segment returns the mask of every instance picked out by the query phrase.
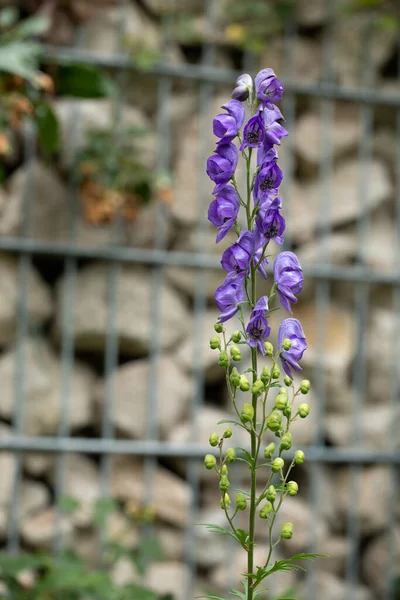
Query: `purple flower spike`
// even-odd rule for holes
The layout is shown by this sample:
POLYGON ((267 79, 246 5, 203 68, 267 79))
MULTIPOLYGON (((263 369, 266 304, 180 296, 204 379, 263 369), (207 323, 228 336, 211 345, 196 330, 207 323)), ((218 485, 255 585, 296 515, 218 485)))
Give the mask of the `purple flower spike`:
POLYGON ((242 102, 246 100, 249 96, 249 94, 253 87, 253 80, 249 74, 242 74, 237 78, 236 82, 236 86, 232 93, 232 98, 233 98, 242 102))
POLYGON ((258 348, 261 353, 265 355, 264 341, 270 336, 271 329, 265 316, 265 313, 268 309, 268 297, 264 296, 258 300, 250 316, 250 319, 246 329, 248 345, 254 348, 258 348))
POLYGON ((264 140, 265 132, 262 117, 258 114, 248 120, 244 128, 243 137, 243 141, 239 148, 241 151, 248 147, 257 148, 261 146, 264 140))
POLYGON ((274 76, 263 79, 257 90, 257 96, 261 102, 265 103, 274 102, 281 100, 284 90, 283 84, 279 79, 274 76))
POLYGON ((223 284, 219 287, 217 289, 215 293, 215 298, 217 306, 221 313, 218 319, 218 322, 224 322, 231 318, 240 308, 236 305, 245 299, 244 275, 228 274, 223 284))
POLYGON ((233 143, 229 143, 225 144, 218 144, 214 154, 207 159, 207 165, 206 172, 210 178, 216 185, 212 194, 216 194, 223 189, 232 177, 236 168, 238 160, 238 151, 236 147, 233 143))
POLYGON ((258 231, 265 239, 264 243, 271 239, 273 239, 276 243, 281 244, 283 243, 283 235, 286 225, 285 220, 280 213, 282 202, 281 198, 278 196, 270 201, 263 204, 260 209, 256 217, 256 226, 258 231))
POLYGON ((216 116, 213 122, 213 133, 221 139, 219 143, 229 143, 238 134, 238 130, 242 127, 245 117, 245 110, 241 102, 237 100, 231 100, 222 106, 229 114, 220 114, 216 116))
POLYGON ((218 228, 218 232, 216 240, 217 243, 222 240, 230 229, 234 224, 238 215, 240 207, 240 199, 235 189, 231 185, 227 185, 220 191, 216 197, 210 204, 208 212, 208 218, 210 222, 218 228))
POLYGON ((292 344, 290 349, 281 352, 281 360, 283 368, 288 376, 293 379, 292 369, 297 372, 301 371, 302 369, 298 363, 301 359, 305 350, 307 349, 306 339, 300 322, 296 319, 292 318, 288 318, 281 323, 278 333, 278 344, 280 349, 285 338, 290 340, 292 344))
POLYGON ((293 252, 287 251, 279 253, 274 262, 274 278, 277 285, 278 294, 281 304, 288 312, 292 313, 290 302, 297 303, 297 299, 296 294, 300 293, 302 289, 304 277, 303 276, 301 267, 297 257, 293 252))
POLYGON ((275 195, 283 179, 283 172, 274 160, 263 165, 256 178, 254 189, 254 194, 255 202, 259 201, 261 205, 265 202, 270 195, 275 195))
POLYGON ((243 230, 237 242, 236 242, 225 250, 222 256, 221 264, 224 270, 228 272, 233 272, 237 274, 244 274, 248 271, 254 252, 255 244, 253 234, 246 230, 243 230))

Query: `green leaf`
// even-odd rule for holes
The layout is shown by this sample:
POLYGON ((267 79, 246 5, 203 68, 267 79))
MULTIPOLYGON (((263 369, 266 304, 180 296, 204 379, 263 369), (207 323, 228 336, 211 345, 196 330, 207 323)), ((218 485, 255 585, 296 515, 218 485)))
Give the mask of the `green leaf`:
POLYGON ((118 504, 114 499, 110 498, 103 498, 96 501, 94 508, 93 520, 95 527, 102 527, 104 526, 109 515, 118 511, 118 504))
POLYGON ((199 596, 195 597, 195 600, 199 600, 203 599, 210 600, 228 600, 219 596, 211 595, 207 595, 205 596, 199 596))
POLYGON ((68 514, 70 514, 77 510, 80 506, 80 502, 76 499, 72 497, 68 496, 64 496, 60 501, 58 504, 58 509, 62 512, 68 514))
POLYGON ((4 45, 0 46, 0 71, 18 75, 31 83, 32 85, 37 86, 37 77, 38 73, 37 68, 37 61, 40 50, 40 45, 36 43, 32 42, 13 41, 4 45))
POLYGON ((103 71, 93 66, 77 64, 72 64, 68 65, 60 65, 55 80, 55 84, 58 95, 69 96, 80 98, 99 98, 112 96, 116 94, 117 88, 108 75, 103 71))
POLYGON ((19 11, 14 7, 7 7, 0 11, 0 28, 8 28, 13 26, 17 21, 19 17, 19 11))
POLYGON ((52 108, 49 104, 43 102, 36 105, 35 117, 40 145, 47 157, 48 157, 58 150, 59 144, 59 126, 57 118, 52 108))
POLYGON ((47 32, 51 24, 51 20, 48 16, 44 15, 34 15, 34 16, 27 18, 23 20, 13 29, 12 34, 17 37, 22 38, 33 36, 39 36, 47 32))

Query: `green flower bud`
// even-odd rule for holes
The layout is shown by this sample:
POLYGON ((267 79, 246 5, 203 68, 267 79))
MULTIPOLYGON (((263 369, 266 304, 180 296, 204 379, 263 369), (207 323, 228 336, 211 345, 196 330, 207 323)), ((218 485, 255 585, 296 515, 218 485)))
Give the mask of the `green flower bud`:
POLYGON ((267 420, 267 426, 271 431, 276 432, 280 430, 282 426, 282 415, 279 411, 275 410, 269 415, 269 416, 267 420))
POLYGON ((226 474, 223 474, 220 480, 219 486, 221 490, 222 491, 226 492, 229 489, 230 483, 226 474))
POLYGON ((239 492, 236 496, 236 506, 238 510, 246 510, 247 506, 247 502, 245 497, 244 494, 240 493, 239 492))
POLYGON ((291 416, 292 412, 292 407, 289 403, 282 411, 284 416, 288 418, 291 416))
POLYGON ((269 457, 270 459, 275 450, 275 445, 274 443, 270 443, 264 450, 264 458, 268 459, 269 457))
POLYGON ((228 473, 228 469, 225 463, 223 466, 222 464, 221 473, 223 475, 227 475, 228 473))
POLYGON ((229 360, 227 352, 224 350, 220 352, 220 353, 218 361, 218 365, 224 368, 228 367, 229 363, 229 360))
POLYGON ((294 454, 294 460, 295 464, 299 465, 303 464, 305 460, 305 456, 303 451, 301 450, 297 450, 294 454))
POLYGON ((279 393, 275 399, 275 407, 280 410, 284 410, 288 403, 288 398, 287 394, 285 394, 279 393))
POLYGON ((239 387, 241 379, 241 377, 236 367, 233 367, 230 377, 230 380, 232 384, 235 388, 239 387))
POLYGON ((221 341, 219 337, 217 336, 211 336, 209 344, 211 349, 219 349, 221 345, 221 341))
POLYGON ((287 387, 291 387, 293 382, 292 383, 292 379, 289 376, 285 375, 284 380, 284 382, 287 387))
POLYGON ((280 447, 283 450, 288 450, 291 448, 292 444, 292 435, 289 433, 287 433, 282 437, 280 447))
POLYGON ((230 438, 232 435, 232 430, 231 428, 227 428, 224 432, 223 437, 226 439, 230 438))
POLYGON ((211 433, 209 437, 209 442, 212 447, 216 447, 218 445, 219 441, 219 436, 218 434, 214 432, 215 433, 211 433))
POLYGON ((286 351, 290 349, 292 345, 292 343, 290 339, 286 338, 283 341, 282 345, 282 349, 286 351))
POLYGON ((242 335, 240 331, 236 331, 234 332, 233 332, 230 339, 235 343, 239 343, 239 342, 241 339, 242 335))
POLYGON ((204 464, 206 468, 206 469, 211 470, 216 466, 216 457, 210 454, 207 454, 204 459, 204 464))
POLYGON ((229 508, 231 504, 231 501, 229 496, 226 492, 223 499, 221 499, 221 507, 222 509, 227 508, 229 508))
POLYGON ((254 416, 254 410, 251 404, 247 403, 246 402, 243 406, 241 413, 241 421, 244 423, 250 421, 252 421, 254 416))
POLYGON ((310 411, 310 408, 308 404, 306 403, 301 403, 298 409, 299 416, 302 418, 306 418, 308 415, 310 411))
POLYGON ((267 502, 261 509, 259 514, 260 518, 265 519, 267 519, 269 515, 273 510, 272 504, 269 502, 267 502))
POLYGON ((272 504, 276 499, 277 493, 275 488, 274 485, 270 485, 267 491, 266 496, 267 500, 271 502, 272 504))
POLYGON ((280 471, 284 466, 284 461, 282 458, 278 457, 274 459, 274 460, 271 467, 272 471, 276 473, 280 471))
POLYGON ((299 387, 301 393, 305 395, 306 394, 307 394, 310 389, 311 384, 309 380, 302 380, 299 387))
POLYGON ((255 381, 255 382, 252 386, 252 390, 251 390, 253 395, 257 395, 258 396, 263 392, 265 388, 264 384, 261 379, 259 379, 255 381))
POLYGON ((268 366, 264 366, 262 370, 260 378, 261 380, 264 384, 268 383, 268 382, 270 378, 270 370, 268 366))
POLYGON ((241 352, 239 348, 236 346, 232 346, 230 349, 230 353, 234 361, 240 361, 242 358, 241 352))
POLYGON ((214 325, 214 329, 216 332, 217 333, 222 333, 224 331, 224 327, 222 323, 215 323, 214 325))
POLYGON ((240 386, 239 386, 241 391, 245 392, 249 391, 250 387, 250 383, 248 379, 245 375, 241 375, 240 380, 240 386))
POLYGON ((226 461, 229 463, 234 462, 236 459, 236 452, 234 448, 227 448, 226 451, 225 458, 226 456, 226 461))
POLYGON ((272 369, 271 374, 272 378, 275 379, 279 379, 280 375, 280 370, 277 364, 275 364, 272 369))
POLYGON ((293 481, 289 481, 287 484, 287 491, 290 496, 294 496, 297 495, 298 491, 298 486, 297 482, 293 481))
POLYGON ((264 348, 267 356, 272 356, 273 352, 273 346, 270 341, 266 341, 264 344, 264 348))
POLYGON ((282 395, 288 396, 288 392, 286 388, 284 387, 280 387, 279 390, 279 394, 284 394, 282 395))
POLYGON ((293 534, 293 524, 289 522, 288 522, 284 524, 283 523, 281 530, 281 537, 284 539, 291 539, 293 534))

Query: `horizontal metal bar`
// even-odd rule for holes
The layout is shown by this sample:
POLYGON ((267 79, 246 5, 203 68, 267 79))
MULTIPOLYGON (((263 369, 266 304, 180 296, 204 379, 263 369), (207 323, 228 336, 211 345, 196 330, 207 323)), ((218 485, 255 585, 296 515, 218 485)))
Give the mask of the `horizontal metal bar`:
MULTIPOLYGON (((64 49, 46 45, 41 59, 45 62, 56 64, 63 63, 80 62, 110 69, 127 69, 138 72, 159 76, 200 81, 205 81, 218 84, 224 83, 232 84, 241 72, 230 69, 201 65, 187 64, 176 65, 156 62, 144 69, 136 64, 133 58, 123 54, 101 55, 79 49, 71 48, 64 49)), ((302 83, 289 79, 283 80, 287 91, 295 94, 377 105, 400 107, 400 94, 384 93, 366 88, 349 88, 326 82, 302 83)))
MULTIPOLYGON (((131 440, 109 439, 104 438, 96 439, 65 437, 34 437, 12 436, 0 438, 0 451, 10 451, 69 452, 76 452, 92 454, 123 454, 139 456, 160 456, 164 457, 203 458, 205 454, 212 452, 210 447, 197 444, 179 444, 148 440, 131 440)), ((386 464, 400 464, 400 451, 376 451, 359 448, 339 448, 316 446, 312 446, 304 449, 307 461, 335 463, 386 464)))
MULTIPOLYGON (((13 252, 13 253, 51 256, 64 258, 71 257, 93 260, 115 261, 125 263, 130 263, 211 269, 221 269, 219 257, 211 255, 183 252, 118 246, 88 247, 66 244, 56 244, 25 238, 11 238, 2 237, 0 241, 0 251, 13 252)), ((326 264, 321 264, 310 266, 304 266, 303 270, 306 276, 313 278, 343 281, 379 283, 390 285, 400 285, 400 273, 386 273, 376 272, 360 265, 348 266, 337 266, 326 264)))

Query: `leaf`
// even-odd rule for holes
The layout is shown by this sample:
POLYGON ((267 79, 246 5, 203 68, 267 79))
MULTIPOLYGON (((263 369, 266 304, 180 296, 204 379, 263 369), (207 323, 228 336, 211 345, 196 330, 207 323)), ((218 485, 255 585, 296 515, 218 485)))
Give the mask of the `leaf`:
POLYGON ((59 95, 81 98, 101 98, 115 95, 117 88, 108 75, 103 71, 93 66, 77 64, 71 64, 69 65, 59 65, 55 81, 56 90, 59 95))
POLYGON ((51 20, 48 16, 44 15, 35 15, 21 21, 12 31, 13 36, 20 38, 24 38, 32 36, 39 36, 47 32, 51 24, 51 20))
POLYGON ((217 425, 224 424, 232 424, 240 426, 242 426, 242 424, 236 421, 232 420, 231 420, 224 419, 217 422, 217 425))
POLYGON ((19 17, 19 11, 14 7, 7 7, 0 11, 0 28, 8 28, 13 26, 17 21, 19 17))
POLYGON ((58 150, 59 144, 59 126, 57 118, 52 108, 49 104, 42 102, 36 106, 35 117, 40 145, 47 157, 48 157, 58 150))
POLYGON ((228 600, 219 596, 211 595, 207 595, 205 596, 199 596, 195 597, 195 600, 199 600, 203 599, 210 600, 228 600))
POLYGON ((38 73, 37 66, 37 61, 40 50, 40 45, 34 42, 13 41, 1 46, 0 47, 0 71, 18 75, 30 82, 34 86, 38 85, 37 77, 38 73))
POLYGON ((201 524, 205 526, 210 533, 217 533, 223 535, 227 535, 231 537, 240 543, 243 548, 247 550, 249 534, 242 529, 236 528, 237 534, 230 529, 211 524, 201 524))
POLYGON ((114 499, 110 498, 101 498, 95 502, 93 518, 94 525, 97 527, 102 527, 104 526, 109 515, 118 511, 118 504, 114 499))
POLYGON ((62 512, 68 514, 70 514, 77 510, 80 506, 80 502, 76 499, 72 497, 68 496, 63 496, 60 500, 58 504, 58 509, 62 512))

